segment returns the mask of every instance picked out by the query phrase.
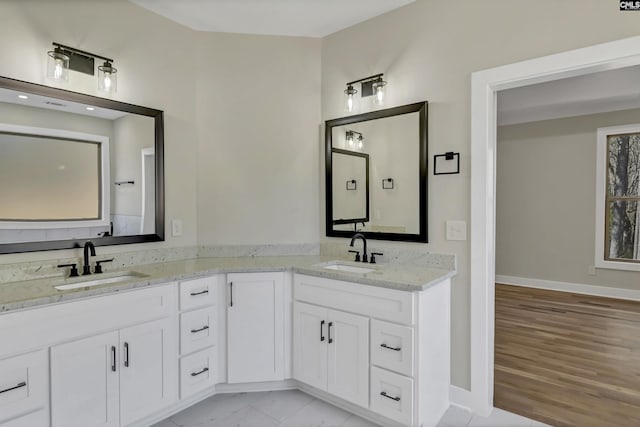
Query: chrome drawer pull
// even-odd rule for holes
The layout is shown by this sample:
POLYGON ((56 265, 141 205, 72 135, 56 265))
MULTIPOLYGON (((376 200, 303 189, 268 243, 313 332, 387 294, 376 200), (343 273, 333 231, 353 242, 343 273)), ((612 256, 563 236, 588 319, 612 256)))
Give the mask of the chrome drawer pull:
POLYGON ((207 294, 209 292, 208 289, 206 289, 204 290, 199 292, 195 292, 195 293, 193 292, 189 294, 192 296, 196 296, 204 294, 207 294))
POLYGON ((395 397, 389 395, 385 392, 383 391, 379 393, 381 394, 380 395, 395 401, 398 402, 402 399, 401 398, 397 396, 395 397))
POLYGON ((209 326, 207 325, 204 326, 198 329, 191 329, 191 333, 196 333, 209 329, 209 326))
POLYGON ((200 371, 196 372, 192 372, 191 375, 193 377, 197 376, 208 371, 209 369, 207 366, 200 371))
POLYGON ((25 387, 28 384, 25 382, 21 382, 16 385, 16 386, 8 388, 4 390, 0 390, 0 394, 3 393, 18 389, 19 388, 25 387))
POLYGON ((380 347, 391 350, 396 351, 401 351, 401 347, 390 347, 384 343, 380 345, 380 347))

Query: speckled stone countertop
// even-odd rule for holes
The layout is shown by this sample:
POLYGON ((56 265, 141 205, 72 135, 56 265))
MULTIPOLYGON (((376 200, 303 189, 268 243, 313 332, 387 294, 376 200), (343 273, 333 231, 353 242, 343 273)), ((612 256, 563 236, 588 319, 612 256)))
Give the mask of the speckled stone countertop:
POLYGON ((266 256, 255 257, 201 258, 136 266, 120 271, 108 271, 102 274, 75 278, 49 277, 40 279, 0 284, 0 313, 43 305, 73 300, 162 284, 169 282, 195 278, 220 273, 291 271, 303 274, 411 292, 419 292, 455 275, 455 271, 400 263, 363 264, 340 260, 341 264, 371 268, 375 271, 362 274, 327 269, 323 267, 337 258, 318 256, 266 256), (115 283, 84 287, 62 291, 53 288, 57 285, 118 276, 132 271, 145 276, 115 283))

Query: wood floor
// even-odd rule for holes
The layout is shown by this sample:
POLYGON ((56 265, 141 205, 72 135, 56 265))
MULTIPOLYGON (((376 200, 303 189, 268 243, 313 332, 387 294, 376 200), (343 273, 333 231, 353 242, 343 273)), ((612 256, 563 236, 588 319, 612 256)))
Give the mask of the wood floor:
POLYGON ((555 426, 604 427, 640 426, 640 302, 629 301, 496 284, 495 357, 495 389, 494 406, 555 426))

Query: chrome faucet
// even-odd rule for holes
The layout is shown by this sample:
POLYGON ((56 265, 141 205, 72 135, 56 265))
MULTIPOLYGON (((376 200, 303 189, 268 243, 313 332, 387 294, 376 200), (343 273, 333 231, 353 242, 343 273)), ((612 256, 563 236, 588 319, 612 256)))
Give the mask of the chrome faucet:
POLYGON ((91 255, 92 256, 96 256, 95 247, 92 241, 89 240, 85 242, 84 247, 84 256, 83 271, 83 275, 87 275, 91 274, 91 271, 89 257, 89 251, 91 255))
POLYGON ((354 245, 355 240, 359 238, 362 239, 363 243, 363 249, 362 262, 368 262, 367 246, 367 242, 365 236, 361 233, 356 233, 352 238, 350 244, 351 247, 355 246, 354 245))

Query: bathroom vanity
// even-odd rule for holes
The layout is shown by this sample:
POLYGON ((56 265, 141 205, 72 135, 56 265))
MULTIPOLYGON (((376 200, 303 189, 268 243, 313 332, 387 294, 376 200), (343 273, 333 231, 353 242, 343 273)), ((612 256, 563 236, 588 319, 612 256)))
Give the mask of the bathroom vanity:
POLYGON ((395 264, 375 265, 363 272, 348 271, 361 265, 314 256, 282 257, 206 258, 140 266, 125 279, 110 283, 58 291, 59 278, 2 284, 0 292, 0 427, 148 426, 217 393, 297 388, 385 426, 434 426, 449 405, 450 351, 450 279, 454 271, 395 264))

